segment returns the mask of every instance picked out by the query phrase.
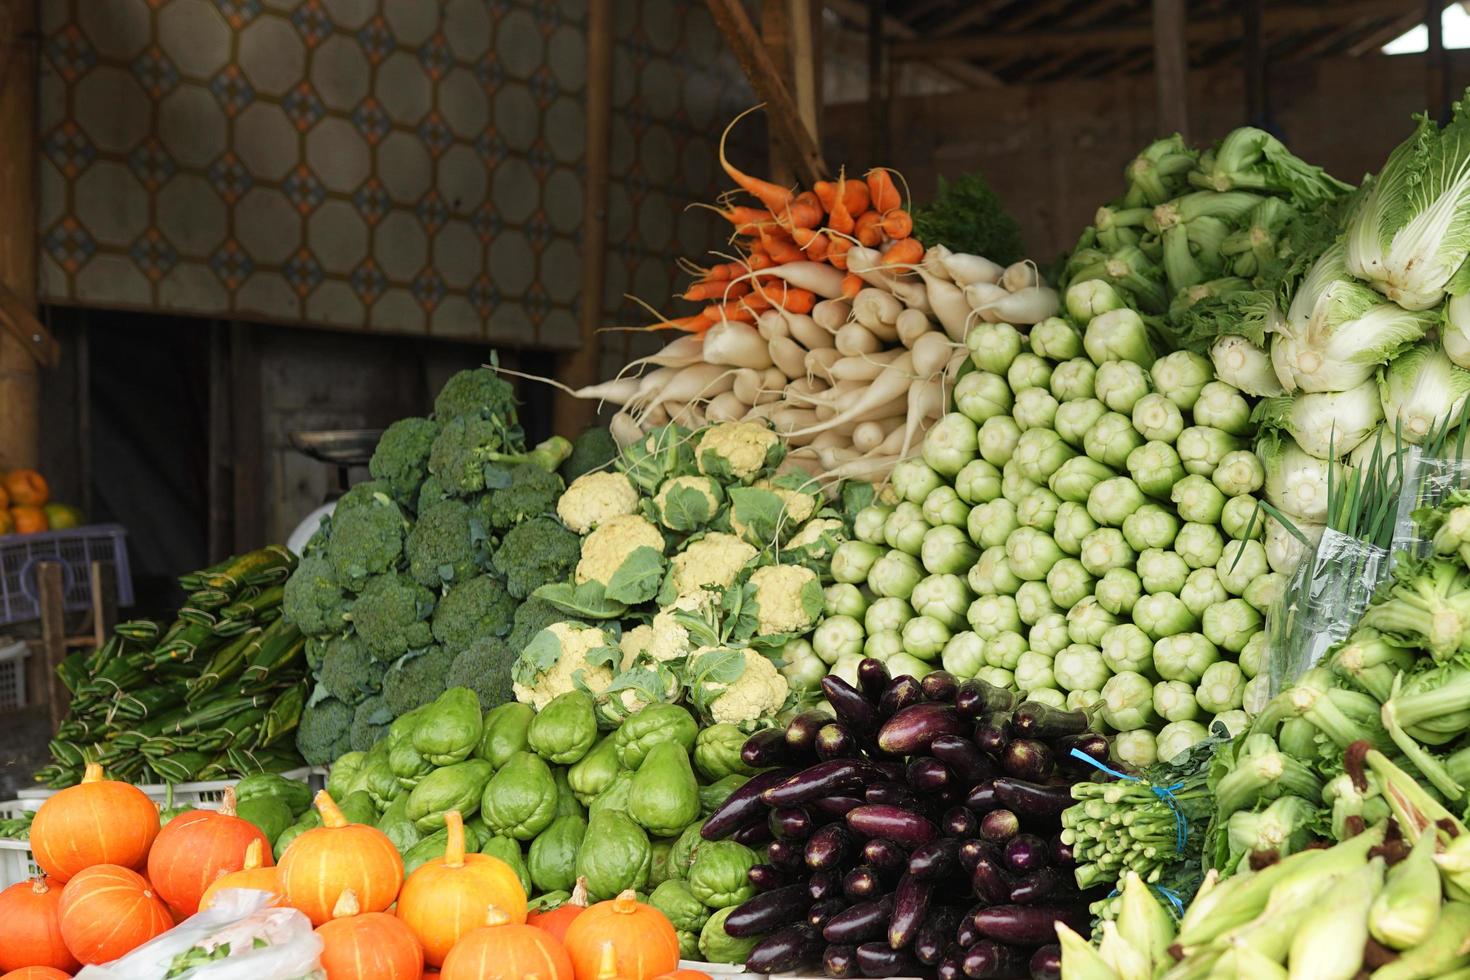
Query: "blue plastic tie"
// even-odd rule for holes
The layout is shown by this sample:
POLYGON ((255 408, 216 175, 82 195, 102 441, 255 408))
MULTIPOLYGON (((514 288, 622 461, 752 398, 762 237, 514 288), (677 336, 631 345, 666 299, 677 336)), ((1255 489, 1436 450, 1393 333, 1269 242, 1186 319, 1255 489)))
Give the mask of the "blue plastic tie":
POLYGON ((1077 748, 1072 748, 1070 755, 1093 766, 1099 770, 1121 780, 1148 785, 1156 797, 1167 804, 1176 817, 1176 853, 1184 853, 1188 833, 1188 821, 1181 809, 1173 793, 1185 786, 1182 782, 1166 787, 1156 786, 1141 778, 1121 772, 1110 767, 1077 748))

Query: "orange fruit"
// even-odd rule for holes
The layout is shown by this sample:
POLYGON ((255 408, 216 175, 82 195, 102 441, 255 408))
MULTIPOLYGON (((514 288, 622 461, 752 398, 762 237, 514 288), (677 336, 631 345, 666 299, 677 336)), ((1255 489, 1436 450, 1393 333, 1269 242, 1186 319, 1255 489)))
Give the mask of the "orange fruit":
POLYGON ((10 505, 10 501, 8 493, 3 484, 3 475, 0 475, 0 510, 8 509, 10 505))
POLYGON ((41 507, 27 505, 10 508, 9 513, 13 523, 15 533, 26 534, 41 532, 48 530, 49 526, 45 512, 41 507))
POLYGON ((18 469, 7 472, 4 477, 4 485, 13 506, 33 506, 38 507, 47 502, 49 491, 46 481, 37 471, 28 469, 18 469))
POLYGON ((14 533, 14 522, 8 509, 0 509, 0 535, 9 534, 14 533))
POLYGON ((47 502, 43 508, 50 530, 55 530, 75 528, 85 524, 85 518, 81 511, 72 505, 55 502, 47 502))

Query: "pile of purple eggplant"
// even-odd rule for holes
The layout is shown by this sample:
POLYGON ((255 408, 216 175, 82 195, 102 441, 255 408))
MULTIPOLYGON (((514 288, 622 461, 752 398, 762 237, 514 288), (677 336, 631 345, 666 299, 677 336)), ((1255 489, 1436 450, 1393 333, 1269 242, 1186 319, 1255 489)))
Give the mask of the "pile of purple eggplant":
POLYGON ((822 681, 831 713, 815 709, 795 716, 785 729, 762 730, 746 742, 741 753, 748 764, 767 769, 736 790, 702 827, 703 838, 768 841, 768 862, 749 871, 757 893, 728 916, 723 927, 733 937, 761 937, 746 962, 753 973, 822 972, 831 977, 1029 978, 1055 980, 1061 976, 1055 922, 1088 933, 1090 903, 1104 896, 1076 889, 1070 848, 1060 842, 1060 814, 1073 803, 1068 787, 1097 773, 1071 750, 1105 762, 1108 739, 1090 730, 1087 715, 1032 702, 977 679, 960 681, 944 671, 892 678, 882 661, 865 659, 858 670, 859 689, 832 675, 822 681))

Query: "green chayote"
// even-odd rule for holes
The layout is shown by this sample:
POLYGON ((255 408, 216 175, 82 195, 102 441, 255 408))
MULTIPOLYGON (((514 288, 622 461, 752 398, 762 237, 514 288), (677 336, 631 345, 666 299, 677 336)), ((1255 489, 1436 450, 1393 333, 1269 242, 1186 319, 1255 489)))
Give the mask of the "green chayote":
POLYGON ((483 792, 493 772, 488 762, 477 759, 468 759, 461 762, 435 769, 421 779, 409 795, 407 814, 421 832, 430 832, 444 825, 444 814, 450 810, 457 810, 466 818, 474 815, 479 808, 483 792))
POLYGON ((732 774, 722 778, 715 782, 708 785, 699 787, 698 793, 700 802, 700 811, 702 816, 709 816, 724 802, 727 797, 747 781, 749 777, 737 774, 732 774))
POLYGON ((321 817, 314 809, 305 813, 296 823, 289 827, 277 837, 272 846, 273 857, 278 861, 288 846, 295 838, 309 829, 313 829, 322 825, 321 817))
POLYGON ((395 743, 390 749, 388 758, 390 767, 399 785, 411 790, 426 775, 435 767, 418 752, 409 738, 404 738, 395 743))
POLYGON ((519 840, 531 840, 548 827, 555 816, 557 804, 557 786, 549 768, 539 756, 529 752, 518 752, 509 759, 484 787, 481 806, 485 822, 495 833, 513 837, 519 840))
POLYGON ((686 882, 677 880, 668 880, 657 886, 649 897, 649 904, 664 914, 676 930, 698 933, 712 913, 695 897, 686 882))
MULTIPOLYGON (((441 829, 425 837, 406 851, 403 855, 406 876, 428 861, 443 857, 447 849, 448 833, 447 827, 441 829)), ((465 831, 465 849, 467 853, 479 850, 483 841, 466 826, 465 831)))
POLYGON ((486 839, 480 849, 480 853, 494 857, 504 862, 514 870, 524 891, 529 895, 532 888, 532 881, 521 849, 520 842, 512 838, 496 835, 486 839))
POLYGON ((535 712, 532 706, 518 702, 507 702, 487 712, 484 717, 481 739, 475 751, 476 756, 489 762, 494 768, 499 769, 516 753, 527 750, 527 733, 535 712))
POLYGON ((570 767, 568 774, 568 782, 582 804, 589 805, 613 780, 622 768, 618 755, 615 733, 610 733, 599 742, 579 761, 570 767))
POLYGON ((580 690, 572 690, 557 696, 538 712, 529 727, 528 742, 531 749, 550 762, 563 765, 571 765, 583 758, 596 742, 598 732, 595 703, 590 695, 580 690))
POLYGON ((405 739, 411 739, 413 731, 429 705, 421 705, 398 717, 390 724, 386 740, 389 744, 389 748, 405 739))
POLYGON ((660 742, 651 747, 630 783, 628 811, 630 816, 653 835, 662 837, 677 835, 685 827, 700 816, 699 788, 689 761, 687 751, 675 742, 660 742))
POLYGON ((603 791, 588 805, 589 819, 600 812, 611 811, 626 813, 628 809, 633 773, 622 770, 603 791))
POLYGON ((729 906, 718 910, 712 914, 701 930, 698 943, 701 958, 707 962, 720 963, 743 964, 761 937, 741 938, 730 937, 725 931, 724 922, 735 906, 729 906))
POLYGON ((698 849, 690 868, 687 880, 691 891, 701 902, 713 909, 735 906, 751 898, 755 892, 748 876, 750 869, 760 862, 757 854, 750 848, 733 841, 715 841, 706 843, 698 849))
MULTIPOLYGON (((311 807, 313 791, 304 782, 275 773, 260 772, 245 776, 234 786, 237 805, 262 798, 273 798, 279 800, 293 816, 304 812, 311 807)), ((346 755, 333 764, 333 773, 345 761, 349 782, 360 769, 366 753, 356 753, 357 759, 348 761, 346 755)), ((353 791, 362 787, 344 786, 340 793, 332 793, 334 799, 344 798, 353 791)))
POLYGON ((531 844, 527 862, 531 880, 537 891, 543 892, 572 889, 576 879, 577 854, 583 843, 587 829, 587 821, 579 815, 558 816, 531 844))
POLYGON ((673 841, 668 838, 651 839, 651 865, 648 886, 654 888, 669 879, 668 859, 673 841))
POLYGON ((427 710, 413 730, 411 738, 415 749, 426 759, 436 766, 447 766, 468 758, 481 739, 483 723, 479 698, 473 690, 463 687, 451 687, 427 706, 427 710))
POLYGON ((335 799, 342 798, 355 789, 365 789, 360 780, 368 760, 368 752, 349 752, 332 762, 326 783, 326 790, 335 799))
POLYGON ((379 758, 368 762, 364 768, 363 789, 369 794, 378 810, 386 809, 393 800, 402 794, 402 788, 398 783, 389 763, 386 752, 379 758))
POLYGON ((402 855, 422 839, 422 834, 407 815, 409 796, 405 795, 392 802, 378 819, 376 827, 385 834, 402 855))
POLYGON ((374 801, 370 794, 365 791, 358 791, 349 794, 344 799, 337 801, 338 807, 343 816, 349 823, 368 824, 374 824, 377 818, 377 809, 374 801))
POLYGON ((273 841, 295 822, 295 817, 282 799, 272 796, 257 796, 238 803, 235 812, 237 816, 252 824, 264 834, 267 840, 273 841))
POLYGON ((689 825, 675 840, 671 846, 668 862, 668 875, 669 879, 686 880, 694 858, 699 848, 706 843, 699 833, 705 821, 701 820, 689 825))
POLYGON ((640 890, 646 887, 651 865, 651 849, 646 832, 622 812, 606 811, 593 815, 577 859, 577 875, 586 878, 589 898, 593 902, 611 899, 627 889, 640 890))
POLYGON ((693 749, 693 764, 708 781, 716 781, 732 774, 751 776, 757 771, 743 762, 741 758, 741 750, 747 737, 736 725, 729 723, 717 723, 698 732, 693 749))
POLYGON ((699 933, 694 931, 684 931, 676 930, 676 936, 678 940, 681 960, 698 960, 701 955, 699 944, 699 933))
POLYGON ((570 892, 563 890, 559 890, 536 895, 528 900, 528 912, 534 912, 549 911, 559 907, 567 902, 571 896, 570 892))
POLYGON ((660 742, 676 742, 687 752, 692 748, 698 731, 698 725, 686 709, 678 705, 658 703, 646 707, 626 720, 616 731, 615 738, 619 759, 624 768, 632 770, 639 768, 651 748, 660 742))
POLYGON ((578 816, 586 819, 586 810, 577 797, 569 782, 568 770, 559 766, 552 771, 558 792, 556 817, 569 816, 578 816))

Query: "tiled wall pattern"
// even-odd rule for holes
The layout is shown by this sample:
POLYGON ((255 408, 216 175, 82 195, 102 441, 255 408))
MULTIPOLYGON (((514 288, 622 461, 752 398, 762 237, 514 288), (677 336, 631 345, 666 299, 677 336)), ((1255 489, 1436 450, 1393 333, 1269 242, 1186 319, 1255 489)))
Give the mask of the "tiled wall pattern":
MULTIPOLYGON (((556 347, 576 345, 585 121, 585 2, 575 0, 45 0, 42 10, 41 169, 42 296, 49 301, 556 347)), ((702 4, 669 0, 617 0, 608 279, 603 305, 610 318, 632 319, 622 294, 632 292, 667 310, 677 254, 698 255, 719 242, 722 232, 691 200, 709 200, 724 184, 715 160, 719 128, 753 99, 702 4)))

